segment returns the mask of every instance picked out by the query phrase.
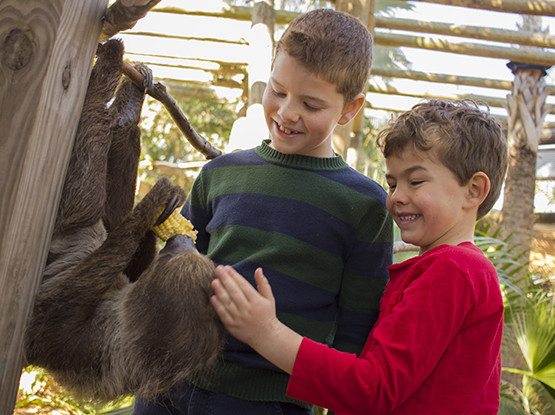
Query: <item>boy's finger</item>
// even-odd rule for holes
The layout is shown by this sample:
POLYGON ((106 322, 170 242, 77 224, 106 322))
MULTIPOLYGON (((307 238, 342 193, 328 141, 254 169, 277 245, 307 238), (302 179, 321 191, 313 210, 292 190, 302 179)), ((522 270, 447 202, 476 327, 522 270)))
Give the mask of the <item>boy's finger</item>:
POLYGON ((231 290, 238 290, 230 292, 229 294, 235 298, 240 298, 250 302, 254 298, 258 295, 258 293, 251 283, 233 268, 230 266, 224 266, 222 272, 226 274, 225 280, 221 282, 228 285, 226 285, 226 289, 231 290), (238 297, 234 297, 237 292, 238 297), (232 280, 234 284, 229 281, 232 280))
POLYGON ((221 321, 226 327, 230 328, 234 325, 236 317, 232 309, 225 306, 220 299, 216 295, 210 296, 210 302, 216 313, 221 321))
POLYGON ((236 284, 239 289, 240 289, 247 299, 257 295, 257 291, 249 281, 231 267, 229 268, 229 274, 236 284))
POLYGON ((221 321, 225 324, 230 321, 230 317, 226 309, 219 299, 218 299, 216 295, 214 295, 210 297, 210 302, 212 305, 217 314, 221 321))
POLYGON ((262 268, 257 268, 255 272, 255 279, 258 289, 259 292, 263 297, 268 298, 273 298, 273 295, 271 287, 268 280, 263 273, 263 272, 262 268))
POLYGON ((225 290, 225 294, 229 299, 230 301, 239 303, 242 302, 248 302, 248 301, 243 291, 242 287, 239 286, 240 279, 244 278, 231 267, 229 266, 218 266, 216 269, 216 274, 220 281, 222 285, 222 290, 225 290), (240 278, 234 278, 235 274, 240 278))
POLYGON ((214 293, 214 297, 222 308, 226 309, 230 308, 233 302, 224 286, 222 285, 221 281, 216 279, 212 282, 211 286, 214 293))

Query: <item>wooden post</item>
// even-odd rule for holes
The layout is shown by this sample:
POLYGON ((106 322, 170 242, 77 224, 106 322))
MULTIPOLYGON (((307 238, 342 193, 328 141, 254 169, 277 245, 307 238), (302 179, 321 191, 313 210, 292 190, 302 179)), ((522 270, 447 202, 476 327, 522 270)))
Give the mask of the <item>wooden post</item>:
POLYGON ((249 38, 249 63, 248 78, 249 76, 248 106, 256 104, 261 104, 265 88, 269 77, 273 52, 275 19, 274 4, 274 0, 265 0, 261 1, 256 1, 253 7, 252 18, 252 25, 249 38))
POLYGON ((244 116, 240 116, 233 124, 228 145, 227 152, 255 147, 264 139, 268 137, 268 132, 264 116, 262 101, 267 82, 271 71, 271 64, 273 56, 275 19, 274 0, 256 0, 251 12, 252 22, 248 37, 249 41, 248 64, 247 68, 248 74, 247 106, 244 116))
MULTIPOLYGON (((364 116, 362 108, 357 117, 346 124, 336 126, 333 136, 334 150, 343 156, 351 167, 356 168, 361 142, 360 131, 362 128, 364 116)), ((372 0, 336 0, 336 10, 345 12, 359 19, 363 25, 368 26, 368 21, 372 0)))
POLYGON ((42 274, 66 169, 102 25, 102 18, 109 0, 26 0, 3 0, 0 4, 0 178, 0 279, 0 415, 8 415, 13 413, 22 363, 22 346, 24 330, 42 274))

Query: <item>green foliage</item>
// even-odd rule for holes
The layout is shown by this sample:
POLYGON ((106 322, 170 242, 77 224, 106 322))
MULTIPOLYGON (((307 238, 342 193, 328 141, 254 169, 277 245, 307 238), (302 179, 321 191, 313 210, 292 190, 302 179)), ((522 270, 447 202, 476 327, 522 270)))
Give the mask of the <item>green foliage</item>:
MULTIPOLYGON (((170 89, 171 94, 195 130, 215 147, 222 148, 228 141, 232 125, 236 118, 236 114, 232 109, 230 103, 218 98, 212 89, 195 86, 184 86, 179 88, 170 89)), ((142 154, 153 160, 176 163, 203 160, 204 156, 195 149, 186 139, 164 107, 156 100, 148 97, 142 112, 141 130, 142 154)))
POLYGON ((555 303, 553 285, 531 272, 517 278, 515 276, 520 275, 521 268, 514 266, 519 263, 518 256, 513 253, 513 248, 504 241, 487 235, 477 229, 476 243, 495 266, 499 276, 505 307, 504 348, 516 345, 526 363, 527 368, 502 368, 507 372, 522 375, 522 391, 517 386, 503 383, 501 393, 501 402, 499 414, 507 415, 520 413, 550 415, 555 414, 555 303))
MULTIPOLYGON (((194 148, 183 134, 162 104, 152 98, 148 98, 143 106, 141 125, 141 164, 139 170, 139 177, 146 189, 139 189, 140 197, 162 176, 166 177, 176 184, 188 191, 194 179, 194 175, 182 170, 178 171, 158 171, 152 167, 153 162, 167 162, 175 164, 206 160, 204 155, 194 148)), ((191 86, 176 86, 168 90, 196 132, 207 140, 213 146, 223 150, 228 142, 232 126, 237 117, 231 103, 219 98, 213 90, 205 87, 191 86)))
POLYGON ((498 414, 507 415, 540 415, 538 412, 530 408, 530 403, 524 394, 514 386, 506 382, 502 381, 500 391, 500 405, 498 414))
POLYGON ((553 297, 539 290, 534 296, 530 305, 520 313, 515 316, 515 332, 518 345, 526 362, 528 370, 523 371, 514 369, 510 372, 523 374, 525 381, 523 388, 528 396, 539 395, 538 386, 542 386, 545 393, 551 397, 550 403, 553 410, 555 402, 555 301, 553 297))

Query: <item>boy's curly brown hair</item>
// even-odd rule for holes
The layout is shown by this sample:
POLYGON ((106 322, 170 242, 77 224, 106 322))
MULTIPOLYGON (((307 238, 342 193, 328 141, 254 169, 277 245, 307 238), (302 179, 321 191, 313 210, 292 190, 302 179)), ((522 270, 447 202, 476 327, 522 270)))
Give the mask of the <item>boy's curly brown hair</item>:
POLYGON ((478 103, 471 100, 459 100, 455 101, 431 99, 416 105, 393 121, 377 135, 377 143, 385 158, 401 154, 407 149, 425 153, 431 151, 455 176, 461 185, 465 185, 476 172, 483 172, 489 177, 491 184, 490 192, 478 210, 478 219, 490 211, 498 198, 503 184, 509 161, 507 141, 499 122, 487 112, 480 109, 478 103))

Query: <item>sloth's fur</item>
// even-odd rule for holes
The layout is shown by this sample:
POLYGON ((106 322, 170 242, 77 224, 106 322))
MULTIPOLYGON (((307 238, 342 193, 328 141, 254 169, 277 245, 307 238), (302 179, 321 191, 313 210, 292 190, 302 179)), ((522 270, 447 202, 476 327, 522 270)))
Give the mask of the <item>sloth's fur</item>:
POLYGON ((65 388, 82 398, 107 401, 126 395, 137 395, 148 399, 159 395, 185 379, 194 371, 209 366, 217 357, 222 346, 223 328, 209 302, 214 266, 208 258, 198 253, 189 238, 179 236, 169 240, 165 248, 157 254, 151 227, 171 199, 185 200, 185 191, 162 178, 133 209, 138 158, 140 151, 138 121, 145 93, 128 81, 120 83, 123 51, 122 42, 111 40, 103 46, 92 72, 61 199, 46 266, 26 332, 24 350, 26 363, 44 367, 65 388), (109 105, 117 90, 115 100, 109 105))

